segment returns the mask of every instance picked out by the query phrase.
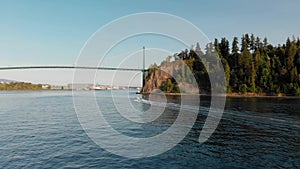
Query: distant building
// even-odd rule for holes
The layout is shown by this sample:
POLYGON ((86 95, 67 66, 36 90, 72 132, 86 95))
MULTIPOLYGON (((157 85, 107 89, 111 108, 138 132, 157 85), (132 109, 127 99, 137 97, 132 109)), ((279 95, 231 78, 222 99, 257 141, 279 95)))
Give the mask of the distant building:
POLYGON ((95 85, 91 84, 81 83, 75 83, 73 84, 68 84, 68 86, 66 86, 70 89, 75 90, 86 90, 91 88, 95 85))
POLYGON ((51 89, 54 90, 67 90, 68 89, 67 86, 55 85, 51 85, 51 89))
POLYGON ((51 87, 51 85, 47 84, 42 84, 42 89, 50 89, 51 87))

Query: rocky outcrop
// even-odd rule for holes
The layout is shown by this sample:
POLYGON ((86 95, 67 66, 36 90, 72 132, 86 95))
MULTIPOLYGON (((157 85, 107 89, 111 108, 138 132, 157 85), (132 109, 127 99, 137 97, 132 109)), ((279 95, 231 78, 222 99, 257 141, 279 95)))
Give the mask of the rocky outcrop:
POLYGON ((159 67, 151 68, 150 67, 149 73, 146 78, 146 80, 145 84, 142 89, 142 93, 156 93, 160 92, 175 93, 188 93, 192 94, 199 93, 199 89, 194 77, 190 77, 194 75, 192 73, 187 72, 188 67, 183 61, 179 60, 175 61, 162 63, 159 67))
POLYGON ((166 83, 167 79, 171 78, 171 75, 160 69, 156 69, 153 71, 148 73, 151 73, 147 76, 145 85, 144 85, 142 89, 142 93, 147 93, 156 92, 157 90, 161 90, 165 83, 166 83))

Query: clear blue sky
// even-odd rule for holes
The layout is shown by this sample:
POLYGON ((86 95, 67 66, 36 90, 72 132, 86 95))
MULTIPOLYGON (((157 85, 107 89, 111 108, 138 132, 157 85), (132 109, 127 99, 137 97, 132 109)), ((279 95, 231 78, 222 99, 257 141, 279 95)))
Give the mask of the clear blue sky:
MULTIPOLYGON (((69 0, 64 1, 60 0, 9 0, 0 2, 0 66, 15 65, 70 65, 74 64, 80 50, 91 35, 101 27, 115 19, 130 14, 144 12, 160 12, 173 14, 188 20, 198 27, 212 40, 215 38, 226 37, 230 40, 235 36, 239 37, 245 33, 253 33, 261 37, 268 37, 269 42, 275 45, 280 44, 285 42, 287 37, 296 36, 300 36, 300 15, 298 14, 300 3, 298 0, 290 0, 286 1, 278 0, 228 0, 224 1, 210 0, 205 1, 197 0, 154 0, 150 1, 126 0, 105 0, 101 1, 69 0)), ((10 71, 0 72, 0 78, 12 78, 18 80, 26 80, 25 76, 17 77, 23 73, 10 71)), ((57 83, 53 77, 49 77, 49 81, 45 80, 42 82, 57 83)), ((37 81, 37 78, 28 77, 28 81, 37 81)), ((67 80, 62 82, 66 84, 67 80)))

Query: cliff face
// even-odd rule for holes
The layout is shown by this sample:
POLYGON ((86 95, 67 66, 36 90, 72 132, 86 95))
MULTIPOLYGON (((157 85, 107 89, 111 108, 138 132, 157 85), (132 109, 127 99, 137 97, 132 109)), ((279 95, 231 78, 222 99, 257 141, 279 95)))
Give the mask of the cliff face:
POLYGON ((150 69, 148 76, 147 75, 145 84, 142 89, 142 93, 156 93, 162 91, 168 93, 199 93, 199 89, 197 84, 195 81, 194 77, 190 77, 193 75, 187 70, 187 65, 181 61, 179 60, 177 61, 169 62, 162 64, 159 67, 150 69))
POLYGON ((155 92, 159 89, 161 89, 169 78, 171 78, 171 76, 167 73, 164 71, 160 69, 155 69, 153 72, 149 72, 151 73, 147 76, 145 85, 143 86, 142 91, 144 93, 148 93, 155 92))

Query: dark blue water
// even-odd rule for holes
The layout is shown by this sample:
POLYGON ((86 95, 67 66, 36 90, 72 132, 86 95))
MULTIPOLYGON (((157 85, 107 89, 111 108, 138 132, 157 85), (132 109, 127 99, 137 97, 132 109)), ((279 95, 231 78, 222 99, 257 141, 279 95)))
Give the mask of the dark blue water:
MULTIPOLYGON (((157 156, 138 159, 131 159, 115 155, 103 149, 92 141, 81 127, 75 112, 71 91, 46 91, 42 92, 0 92, 0 168, 130 168, 300 168, 300 99, 290 98, 233 98, 227 99, 226 109, 217 129, 208 141, 203 144, 198 144, 198 137, 206 117, 207 110, 205 106, 209 105, 209 98, 201 98, 201 106, 197 120, 191 131, 180 143, 170 150, 157 156)), ((124 134, 142 137, 156 134, 168 128, 176 118, 176 104, 171 104, 165 109, 165 113, 154 122, 143 126, 142 130, 136 125, 124 126, 120 127, 120 116, 111 116, 110 122, 124 134)), ((98 104, 104 105, 107 115, 112 108, 109 91, 96 92, 98 104)), ((136 102, 136 95, 132 92, 129 97, 137 109, 144 109, 148 104, 136 102)), ((120 91, 119 95, 122 101, 124 91, 120 91)))

